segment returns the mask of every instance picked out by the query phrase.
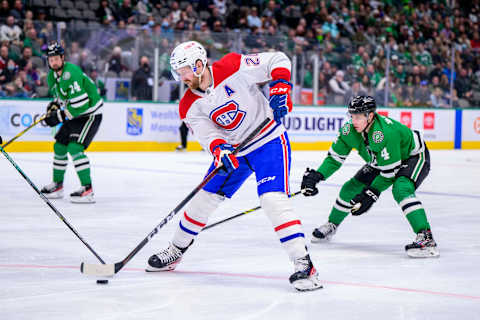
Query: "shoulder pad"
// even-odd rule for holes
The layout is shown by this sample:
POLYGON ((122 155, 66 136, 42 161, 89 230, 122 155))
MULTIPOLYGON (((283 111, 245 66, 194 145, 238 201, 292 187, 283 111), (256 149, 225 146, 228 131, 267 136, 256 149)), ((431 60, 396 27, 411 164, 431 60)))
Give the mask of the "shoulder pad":
POLYGON ((240 68, 242 56, 237 53, 229 53, 217 62, 213 63, 212 68, 213 75, 214 81, 214 87, 215 87, 222 82, 227 78, 239 70, 240 68))
POLYGON ((201 97, 195 94, 189 89, 188 89, 180 101, 179 106, 179 111, 180 119, 184 119, 185 118, 187 113, 191 106, 196 100, 200 98, 201 97))

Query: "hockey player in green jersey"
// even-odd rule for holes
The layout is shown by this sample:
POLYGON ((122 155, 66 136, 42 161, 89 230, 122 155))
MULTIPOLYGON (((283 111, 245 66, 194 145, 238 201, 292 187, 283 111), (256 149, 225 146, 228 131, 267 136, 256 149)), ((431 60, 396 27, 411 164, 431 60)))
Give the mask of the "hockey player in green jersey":
POLYGON ((351 179, 344 184, 329 216, 328 222, 313 231, 312 243, 328 240, 335 234, 338 227, 350 212, 354 216, 366 213, 377 200, 381 193, 391 186, 394 198, 401 208, 413 230, 417 235, 413 243, 406 245, 405 250, 410 257, 432 257, 439 256, 438 248, 433 238, 427 218, 422 204, 414 193, 428 174, 430 169, 430 159, 429 152, 423 139, 418 131, 413 131, 399 122, 377 114, 375 100, 369 96, 356 96, 350 102, 348 108, 351 119, 341 128, 338 136, 332 145, 326 158, 317 170, 307 168, 304 174, 301 186, 305 196, 312 196, 317 194, 318 190, 316 186, 319 182, 327 179, 340 168, 353 148, 357 150, 361 158, 367 162, 351 179))
POLYGON ((70 194, 70 200, 75 203, 95 203, 90 173, 90 162, 84 152, 91 142, 98 130, 102 119, 100 109, 103 105, 103 101, 99 94, 93 81, 77 66, 69 62, 65 62, 64 49, 59 43, 55 42, 48 46, 47 56, 50 70, 47 77, 48 86, 55 96, 55 100, 49 103, 45 120, 46 124, 52 127, 62 124, 55 136, 53 168, 53 182, 40 190, 47 198, 62 198, 64 177, 68 162, 67 152, 71 156, 74 166, 81 183, 81 189, 70 194))

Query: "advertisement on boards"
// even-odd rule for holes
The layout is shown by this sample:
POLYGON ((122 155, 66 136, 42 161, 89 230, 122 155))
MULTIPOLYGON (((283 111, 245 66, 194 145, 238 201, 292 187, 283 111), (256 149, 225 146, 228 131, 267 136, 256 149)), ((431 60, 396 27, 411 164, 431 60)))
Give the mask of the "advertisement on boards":
MULTIPOLYGON (((349 118, 346 112, 346 108, 304 107, 295 107, 292 112, 287 115, 284 120, 284 124, 292 141, 328 141, 334 139, 338 131, 349 118)), ((389 117, 402 123, 408 127, 422 132, 426 140, 433 141, 454 141, 454 136, 455 114, 454 110, 409 109, 408 109, 379 109, 378 114, 389 117)))
POLYGON ((477 144, 477 147, 480 147, 480 110, 463 110, 462 121, 462 139, 464 144, 469 142, 473 147, 472 143, 477 144))
MULTIPOLYGON (((14 137, 17 134, 28 127, 45 113, 48 102, 46 101, 9 100, 0 100, 0 133, 4 140, 14 137)), ((28 135, 22 136, 22 139, 29 140, 45 140, 52 136, 52 129, 42 122, 40 123, 28 131, 28 135)))

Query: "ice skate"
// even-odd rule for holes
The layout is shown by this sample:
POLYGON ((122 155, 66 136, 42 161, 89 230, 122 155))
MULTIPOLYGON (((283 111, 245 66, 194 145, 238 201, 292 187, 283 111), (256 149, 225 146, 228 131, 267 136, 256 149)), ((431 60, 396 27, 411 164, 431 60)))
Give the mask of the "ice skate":
POLYGON ((436 242, 433 238, 431 230, 423 230, 418 233, 414 242, 405 246, 405 248, 407 255, 413 258, 419 258, 438 257, 439 253, 436 242))
POLYGON ((336 224, 329 222, 326 223, 318 228, 314 229, 313 234, 312 232, 312 237, 311 241, 312 243, 325 242, 330 240, 336 232, 337 226, 336 224))
POLYGON ((158 253, 151 256, 148 261, 148 265, 146 269, 147 272, 151 272, 168 271, 174 270, 181 260, 183 254, 188 248, 192 244, 185 248, 180 248, 176 246, 171 242, 168 247, 158 253))
POLYGON ((70 201, 73 203, 95 203, 94 195, 92 186, 90 184, 88 185, 82 186, 80 189, 70 194, 70 201))
POLYGON ((183 152, 186 151, 186 147, 181 146, 183 145, 178 145, 175 150, 175 151, 179 152, 183 152))
POLYGON ((308 254, 305 257, 299 258, 294 261, 295 273, 291 275, 289 279, 290 283, 294 286, 296 290, 301 291, 310 291, 319 289, 323 288, 318 278, 318 274, 312 263, 308 254))
POLYGON ((63 193, 63 183, 61 182, 54 182, 45 186, 41 189, 41 193, 47 198, 52 199, 58 199, 63 198, 64 194, 63 193))

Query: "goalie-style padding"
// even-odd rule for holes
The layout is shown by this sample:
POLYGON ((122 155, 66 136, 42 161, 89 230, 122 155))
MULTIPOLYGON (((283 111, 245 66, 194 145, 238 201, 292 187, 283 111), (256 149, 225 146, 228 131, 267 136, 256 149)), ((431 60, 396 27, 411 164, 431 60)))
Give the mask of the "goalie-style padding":
POLYGON ((287 195, 281 192, 269 192, 263 194, 260 198, 261 206, 270 220, 278 236, 281 243, 287 252, 291 260, 293 261, 307 255, 307 251, 305 245, 305 238, 300 220, 294 212, 290 201, 287 195))
POLYGON ((196 196, 189 203, 180 221, 176 232, 172 240, 172 243, 179 248, 186 248, 191 242, 206 225, 210 214, 214 212, 219 205, 224 200, 223 196, 202 190, 200 190, 196 196))

